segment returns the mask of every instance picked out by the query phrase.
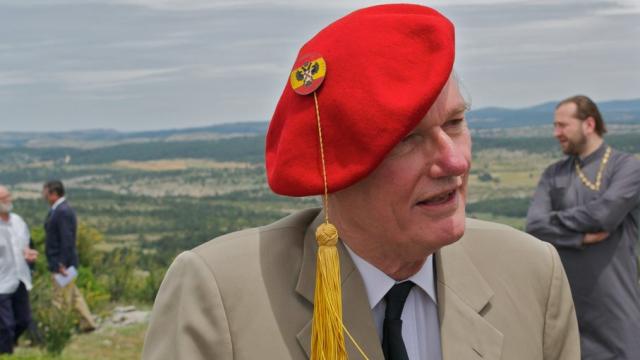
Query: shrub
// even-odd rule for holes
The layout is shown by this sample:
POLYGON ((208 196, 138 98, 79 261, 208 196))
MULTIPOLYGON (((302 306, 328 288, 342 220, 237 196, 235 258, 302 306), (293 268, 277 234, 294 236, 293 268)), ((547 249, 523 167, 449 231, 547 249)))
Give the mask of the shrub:
POLYGON ((78 226, 76 243, 80 266, 89 267, 95 266, 97 264, 102 260, 103 252, 97 250, 95 246, 104 242, 104 235, 95 228, 81 222, 78 226))
POLYGON ((141 284, 138 288, 134 293, 135 299, 144 303, 153 303, 165 274, 166 270, 161 268, 157 268, 149 271, 147 276, 141 281, 141 284))
POLYGON ((117 301, 129 296, 135 284, 135 271, 140 258, 136 251, 126 248, 116 248, 106 256, 104 267, 108 274, 106 278, 106 282, 109 293, 112 300, 117 301))
POLYGON ((37 279, 31 294, 32 309, 35 323, 43 341, 41 345, 48 353, 54 356, 58 356, 64 349, 70 340, 73 334, 78 321, 77 317, 74 312, 73 305, 69 303, 63 303, 58 306, 53 306, 53 302, 54 294, 53 285, 47 276, 40 276, 37 279))
POLYGON ((78 271, 78 276, 76 280, 76 284, 80 289, 88 305, 92 312, 98 313, 106 307, 110 299, 110 293, 103 281, 98 281, 94 275, 92 268, 81 266, 78 271))

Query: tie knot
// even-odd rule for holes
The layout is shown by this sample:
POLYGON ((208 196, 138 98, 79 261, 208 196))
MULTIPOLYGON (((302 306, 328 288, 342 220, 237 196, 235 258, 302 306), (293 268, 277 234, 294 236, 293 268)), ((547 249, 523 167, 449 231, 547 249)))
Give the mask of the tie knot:
POLYGON ((414 283, 410 281, 406 281, 404 282, 395 284, 387 293, 385 296, 386 303, 385 318, 391 320, 400 320, 402 312, 408 295, 414 285, 414 283))

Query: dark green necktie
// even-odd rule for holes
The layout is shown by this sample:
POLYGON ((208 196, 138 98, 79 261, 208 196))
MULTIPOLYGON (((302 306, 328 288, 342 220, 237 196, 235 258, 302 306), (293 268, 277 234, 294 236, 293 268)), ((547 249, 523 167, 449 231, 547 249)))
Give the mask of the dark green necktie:
POLYGON ((395 285, 389 290, 385 296, 386 304, 385 317, 383 325, 383 337, 382 344, 385 360, 409 360, 402 336, 402 322, 401 317, 405 302, 408 295, 414 285, 412 281, 406 281, 395 285))

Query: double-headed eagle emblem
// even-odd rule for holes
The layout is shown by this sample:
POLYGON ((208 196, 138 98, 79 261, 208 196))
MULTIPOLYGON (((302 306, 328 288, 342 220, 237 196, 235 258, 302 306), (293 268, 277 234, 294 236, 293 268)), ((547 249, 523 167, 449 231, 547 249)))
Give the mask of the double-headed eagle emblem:
POLYGON ((323 57, 317 54, 310 54, 312 55, 301 56, 296 63, 290 75, 290 83, 293 90, 300 95, 308 95, 315 91, 322 83, 326 74, 326 63, 323 57))
POLYGON ((296 72, 296 79, 303 82, 304 86, 311 86, 314 80, 314 76, 319 72, 320 66, 317 61, 312 62, 308 61, 301 66, 296 72))

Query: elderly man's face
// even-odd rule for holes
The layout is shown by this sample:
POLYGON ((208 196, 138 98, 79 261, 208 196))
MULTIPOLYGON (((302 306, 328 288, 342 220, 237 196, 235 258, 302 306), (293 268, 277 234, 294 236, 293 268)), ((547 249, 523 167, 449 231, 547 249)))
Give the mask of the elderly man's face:
POLYGON ((0 213, 4 214, 9 213, 12 209, 12 199, 10 191, 6 188, 2 186, 0 186, 0 213))
POLYGON ((387 252, 392 251, 402 256, 419 258, 459 239, 464 234, 466 189, 471 160, 471 139, 464 115, 467 106, 460 93, 455 79, 450 79, 436 101, 422 121, 395 147, 372 173, 357 183, 335 194, 334 198, 337 205, 335 216, 345 230, 345 235, 358 234, 369 237, 368 244, 379 247, 387 252))

